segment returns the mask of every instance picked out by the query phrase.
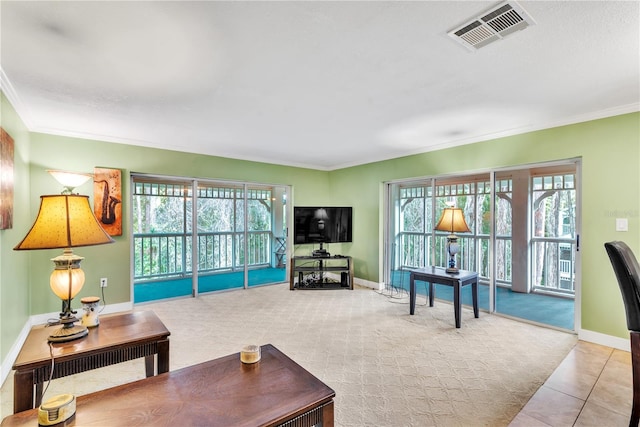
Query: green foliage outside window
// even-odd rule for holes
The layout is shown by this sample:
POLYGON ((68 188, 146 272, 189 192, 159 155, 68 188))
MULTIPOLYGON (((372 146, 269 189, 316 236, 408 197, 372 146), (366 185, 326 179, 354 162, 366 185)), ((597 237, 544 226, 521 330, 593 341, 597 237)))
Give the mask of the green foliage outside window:
MULTIPOLYGON (((199 271, 241 268, 245 262, 244 231, 246 213, 248 238, 247 247, 248 265, 265 264, 271 252, 272 194, 271 189, 248 189, 245 212, 245 196, 243 187, 221 187, 203 186, 198 189, 196 221, 197 225, 199 271)), ((134 273, 136 280, 169 275, 183 276, 191 272, 191 234, 194 213, 191 183, 159 182, 135 182, 132 196, 134 244, 134 273)))

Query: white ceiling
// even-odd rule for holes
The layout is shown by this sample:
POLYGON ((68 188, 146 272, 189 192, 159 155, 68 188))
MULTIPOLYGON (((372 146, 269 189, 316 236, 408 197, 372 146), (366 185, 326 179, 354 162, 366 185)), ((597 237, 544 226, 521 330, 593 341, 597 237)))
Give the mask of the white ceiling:
POLYGON ((327 170, 381 160, 550 127, 640 110, 640 1, 519 1, 537 24, 472 53, 448 37, 446 32, 499 3, 494 1, 350 2, 306 1, 279 2, 149 1, 4 1, 0 2, 2 89, 32 131, 327 170))

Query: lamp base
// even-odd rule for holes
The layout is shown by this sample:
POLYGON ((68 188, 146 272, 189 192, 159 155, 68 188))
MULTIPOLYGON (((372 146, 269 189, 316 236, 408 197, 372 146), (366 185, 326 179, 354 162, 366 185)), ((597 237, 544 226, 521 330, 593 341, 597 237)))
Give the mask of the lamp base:
POLYGON ((78 320, 74 318, 75 319, 65 319, 60 321, 64 324, 61 328, 56 329, 48 338, 48 342, 65 342, 70 341, 81 338, 88 335, 88 330, 86 326, 80 325, 75 325, 73 322, 78 320))
POLYGON ((446 273, 451 274, 459 274, 459 269, 454 267, 450 267, 445 269, 446 273))

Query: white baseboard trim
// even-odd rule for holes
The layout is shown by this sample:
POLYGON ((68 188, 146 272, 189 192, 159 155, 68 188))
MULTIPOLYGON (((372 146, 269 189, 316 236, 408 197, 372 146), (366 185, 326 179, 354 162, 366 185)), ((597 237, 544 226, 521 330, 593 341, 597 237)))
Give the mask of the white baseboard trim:
MULTIPOLYGON (((48 313, 30 316, 20 332, 6 357, 2 362, 0 366, 0 385, 4 383, 9 375, 22 346, 23 346, 29 332, 33 326, 44 324, 51 319, 57 319, 59 316, 59 312, 51 312, 53 313, 48 313)), ((114 304, 107 304, 99 314, 108 314, 133 310, 133 303, 129 302, 124 303, 114 304)))
POLYGON ((384 289, 384 285, 383 283, 375 282, 357 278, 354 278, 354 284, 376 290, 382 290, 384 289))
POLYGON ((617 349, 624 351, 630 352, 630 338, 621 338, 583 329, 578 330, 578 338, 581 340, 617 349))
POLYGON ((12 346, 5 359, 0 367, 0 384, 4 384, 4 383, 12 369, 13 364, 14 364, 21 349, 32 326, 31 319, 28 319, 20 332, 19 336, 14 342, 12 346))
MULTIPOLYGON (((108 304, 100 308, 103 309, 98 313, 103 315, 133 310, 133 305, 130 301, 125 303, 113 304, 108 304)), ((30 324, 29 328, 34 325, 45 324, 48 320, 53 319, 59 319, 59 312, 54 312, 52 313, 48 313, 30 316, 30 324)), ((82 315, 82 310, 78 309, 77 317, 82 315)))

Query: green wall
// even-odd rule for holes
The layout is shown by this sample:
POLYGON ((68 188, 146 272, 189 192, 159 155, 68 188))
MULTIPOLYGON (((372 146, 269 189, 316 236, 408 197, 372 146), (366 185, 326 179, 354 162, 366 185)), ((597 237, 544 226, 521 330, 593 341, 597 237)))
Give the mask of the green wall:
MULTIPOLYGON (((22 219, 10 233, 0 232, 2 267, 0 271, 2 298, 0 317, 3 345, 9 345, 17 339, 16 327, 6 328, 7 323, 24 324, 27 315, 58 311, 60 303, 49 290, 48 278, 52 268, 51 258, 58 254, 54 251, 13 252, 12 248, 26 233, 37 212, 40 194, 59 193, 59 186, 46 172, 47 168, 90 172, 96 166, 122 169, 123 175, 123 236, 115 238, 116 244, 79 249, 75 251, 86 258, 82 265, 87 277, 85 287, 79 297, 97 294, 99 277, 109 277, 107 299, 111 304, 131 301, 131 289, 129 281, 130 245, 129 174, 133 172, 289 185, 293 188, 292 205, 331 204, 354 206, 354 243, 330 246, 330 252, 354 256, 356 277, 375 282, 382 279, 382 198, 384 182, 406 178, 481 171, 572 158, 582 158, 582 233, 581 238, 582 274, 582 329, 622 338, 627 337, 624 311, 616 281, 603 248, 603 243, 610 240, 624 240, 640 254, 640 114, 636 113, 546 130, 328 172, 88 140, 34 133, 29 134, 3 97, 3 105, 10 110, 10 118, 6 122, 19 137, 26 154, 16 171, 21 175, 20 194, 29 188, 27 199, 17 202, 15 216, 22 219), (615 232, 615 217, 628 217, 629 233, 615 232), (17 272, 7 270, 7 265, 18 266, 17 272), (13 287, 16 281, 26 286, 13 287), (19 311, 15 319, 10 315, 19 311)), ((81 194, 92 195, 91 182, 76 189, 81 194)))
POLYGON ((23 238, 30 226, 29 167, 29 134, 24 124, 2 92, 0 92, 0 125, 11 137, 14 141, 14 173, 13 228, 0 231, 0 361, 4 361, 20 332, 25 325, 31 312, 30 303, 29 258, 13 251, 13 247, 23 238))

